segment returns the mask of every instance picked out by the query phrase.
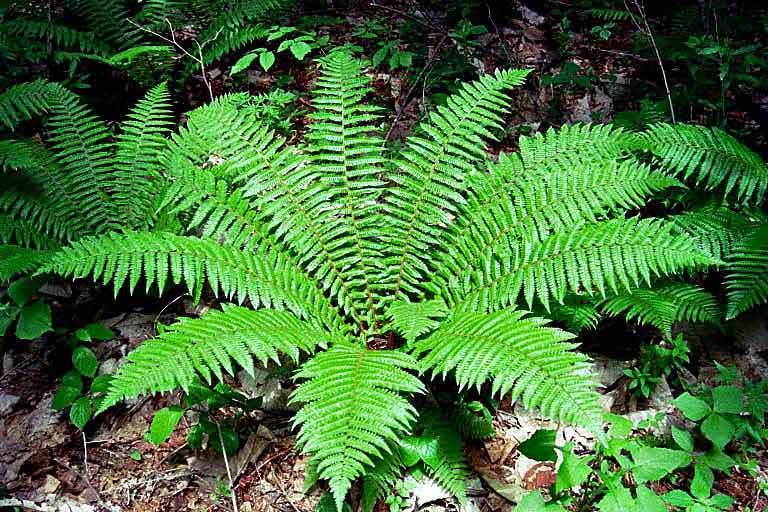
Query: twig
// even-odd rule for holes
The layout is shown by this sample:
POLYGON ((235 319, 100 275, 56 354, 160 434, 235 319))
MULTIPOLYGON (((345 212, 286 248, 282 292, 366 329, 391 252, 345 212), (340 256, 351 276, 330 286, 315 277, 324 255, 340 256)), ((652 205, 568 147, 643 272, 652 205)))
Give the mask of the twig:
POLYGON ((272 475, 274 477, 274 481, 278 489, 283 496, 288 502, 293 510, 296 512, 302 512, 297 506, 292 499, 288 494, 280 482, 280 478, 276 476, 273 470, 272 475))
POLYGON ((508 66, 513 64, 511 56, 509 51, 508 44, 507 40, 503 36, 500 30, 492 17, 492 13, 490 5, 486 0, 485 4, 488 14, 488 18, 494 29, 496 33, 507 60, 508 66))
POLYGON ((178 42, 175 37, 175 32, 170 21, 166 18, 165 20, 169 27, 171 37, 169 38, 137 23, 130 19, 127 19, 128 23, 140 30, 155 36, 172 45, 192 60, 200 65, 201 71, 201 78, 208 91, 211 101, 214 99, 211 85, 207 77, 202 52, 203 47, 210 42, 216 39, 223 29, 220 29, 214 37, 201 45, 195 40, 198 50, 199 56, 193 55, 178 42))
POLYGON ((221 429, 220 424, 216 423, 217 428, 223 456, 227 473, 229 484, 229 488, 234 512, 238 512, 238 506, 232 477, 225 446, 221 429))
POLYGON ((84 453, 84 463, 85 475, 88 480, 90 479, 89 469, 88 464, 88 453, 86 435, 85 437, 85 432, 82 432, 83 445, 84 453))
POLYGON ((416 86, 425 74, 431 67, 443 45, 449 36, 446 33, 437 44, 434 50, 416 78, 409 88, 406 94, 403 102, 384 139, 384 146, 389 142, 392 133, 408 104, 416 86))
POLYGON ((153 321, 153 326, 155 331, 157 331, 157 323, 161 315, 172 305, 182 298, 187 296, 191 296, 188 292, 178 296, 165 305, 161 310, 156 316, 153 321))
POLYGON ((629 5, 627 0, 624 0, 625 7, 637 29, 645 34, 651 44, 654 51, 660 68, 672 118, 672 123, 676 122, 674 107, 664 65, 658 48, 655 42, 645 11, 642 0, 630 0, 637 10, 642 20, 644 27, 641 27, 629 5))

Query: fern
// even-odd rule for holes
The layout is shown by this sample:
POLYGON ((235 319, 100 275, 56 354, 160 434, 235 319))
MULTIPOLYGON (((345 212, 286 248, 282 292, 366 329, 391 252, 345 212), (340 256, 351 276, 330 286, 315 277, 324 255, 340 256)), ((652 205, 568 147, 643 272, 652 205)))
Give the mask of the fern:
POLYGON ((298 446, 318 460, 317 474, 328 480, 339 510, 353 481, 366 472, 376 459, 391 451, 390 445, 409 429, 416 416, 416 410, 400 393, 419 393, 424 391, 422 383, 408 371, 416 368, 415 360, 406 354, 393 351, 371 351, 352 345, 338 344, 331 349, 317 355, 303 366, 295 376, 300 379, 306 379, 291 396, 291 403, 303 403, 302 409, 296 414, 295 424, 303 426, 297 440, 298 446))
POLYGON ((402 466, 397 449, 391 452, 378 459, 373 467, 367 470, 362 480, 361 504, 360 505, 363 512, 373 512, 378 500, 389 493, 400 475, 402 471, 402 466))
POLYGON ((727 258, 728 263, 726 281, 728 304, 726 318, 731 319, 755 306, 768 302, 768 223, 764 223, 751 234, 735 244, 733 252, 727 258))
MULTIPOLYGON (((319 476, 329 482, 338 508, 354 480, 381 467, 380 479, 369 483, 369 505, 389 481, 395 460, 387 457, 416 423, 417 414, 407 395, 424 391, 423 378, 451 378, 462 388, 487 386, 553 418, 599 429, 601 410, 588 376, 588 359, 574 350, 573 335, 550 326, 545 317, 568 319, 573 326, 593 325, 598 315, 588 302, 634 289, 658 276, 678 275, 721 263, 730 253, 708 251, 680 219, 627 218, 650 198, 680 184, 675 169, 639 162, 648 138, 607 127, 578 125, 520 140, 520 153, 500 155, 498 163, 489 162, 483 146, 501 127, 510 89, 524 81, 528 71, 499 71, 464 86, 426 119, 391 160, 381 133, 379 110, 367 103, 371 85, 363 63, 339 49, 319 60, 320 76, 313 86, 308 126, 302 140, 286 140, 267 125, 247 94, 228 94, 190 113, 186 125, 168 138, 170 115, 164 86, 154 87, 129 116, 116 138, 68 92, 52 84, 25 114, 18 97, 8 99, 10 124, 49 112, 51 167, 38 165, 34 152, 13 151, 19 141, 10 142, 2 159, 11 192, 0 194, 0 215, 16 224, 0 231, 5 240, 53 251, 7 246, 2 250, 31 255, 29 264, 15 255, 5 274, 32 271, 111 283, 115 290, 164 290, 170 282, 186 286, 196 301, 207 286, 218 296, 241 303, 181 324, 135 351, 113 382, 102 409, 126 397, 188 385, 197 373, 212 381, 258 360, 319 350, 296 372, 299 442, 319 476), (56 216, 49 209, 56 170, 80 210, 56 216), (513 309, 522 302, 542 310, 541 317, 513 309), (52 243, 31 237, 34 224, 52 243), (382 338, 400 349, 378 351, 382 338), (160 230, 178 223, 185 235, 160 230), (30 214, 39 204, 45 213, 30 214)), ((490 426, 481 410, 456 409, 451 447, 461 431, 472 438, 488 435, 490 426)), ((459 450, 447 451, 446 467, 432 467, 439 480, 462 499, 465 466, 459 450)), ((265 3, 254 1, 223 13, 218 27, 242 27, 265 14, 244 8, 265 3)), ((707 307, 684 296, 693 305, 678 312, 680 318, 702 320, 707 307)), ((445 425, 434 423, 433 434, 442 437, 445 425)))
POLYGON ((468 402, 461 398, 454 406, 451 413, 452 420, 458 432, 464 439, 471 440, 481 440, 491 438, 496 434, 491 413, 482 403, 475 401, 468 402))
POLYGON ((616 316, 623 314, 629 320, 637 319, 638 323, 651 325, 659 329, 667 338, 671 338, 673 324, 680 321, 696 322, 717 323, 721 314, 719 305, 715 297, 710 293, 695 285, 684 283, 673 283, 668 285, 645 289, 634 290, 630 293, 610 298, 602 304, 602 308, 606 314, 616 316))
POLYGON ((109 48, 98 40, 93 32, 83 32, 64 26, 52 25, 45 21, 24 18, 5 21, 0 27, 0 36, 27 39, 38 39, 44 42, 49 36, 53 45, 57 49, 75 50, 87 53, 105 54, 109 48))
POLYGON ((493 393, 503 395, 511 391, 512 400, 521 399, 526 408, 539 407, 544 415, 568 422, 577 422, 594 428, 600 423, 601 413, 589 380, 579 373, 589 369, 586 358, 572 351, 573 345, 566 342, 575 336, 564 331, 546 326, 547 320, 525 316, 525 312, 506 309, 489 314, 473 313, 457 313, 427 338, 416 343, 413 352, 419 356, 421 367, 435 375, 452 372, 460 388, 478 387, 487 381, 491 381, 493 393))
POLYGON ((631 17, 630 11, 612 8, 591 8, 588 12, 592 17, 603 20, 610 21, 628 21, 631 17))
POLYGON ((37 81, 16 85, 3 92, 0 96, 0 120, 8 129, 13 130, 20 123, 34 118, 48 111, 50 107, 49 104, 49 98, 51 91, 51 86, 46 80, 38 80, 37 81))
POLYGON ((143 344, 129 355, 127 364, 123 365, 114 376, 109 390, 99 406, 102 411, 128 396, 161 391, 168 391, 180 387, 185 389, 194 382, 199 373, 210 383, 213 375, 222 380, 222 369, 233 375, 233 361, 253 375, 254 359, 262 363, 272 360, 279 362, 279 354, 285 354, 297 362, 300 352, 313 352, 318 345, 323 346, 330 342, 329 335, 285 311, 265 310, 256 311, 238 306, 225 305, 222 311, 212 310, 199 319, 183 319, 170 327, 158 337, 143 344))
POLYGON ((724 187, 724 195, 735 193, 738 200, 743 203, 762 203, 768 186, 768 167, 757 154, 744 146, 722 130, 698 126, 677 124, 678 125, 656 124, 642 134, 646 150, 653 154, 663 168, 668 169, 671 173, 692 179, 709 189, 724 187))
POLYGON ((165 147, 167 143, 166 136, 170 131, 172 124, 172 116, 170 100, 166 84, 160 84, 150 90, 128 115, 126 120, 121 125, 122 133, 117 137, 113 168, 113 181, 112 194, 116 209, 123 213, 125 227, 136 229, 142 228, 150 217, 157 189, 162 186, 158 155, 165 147))

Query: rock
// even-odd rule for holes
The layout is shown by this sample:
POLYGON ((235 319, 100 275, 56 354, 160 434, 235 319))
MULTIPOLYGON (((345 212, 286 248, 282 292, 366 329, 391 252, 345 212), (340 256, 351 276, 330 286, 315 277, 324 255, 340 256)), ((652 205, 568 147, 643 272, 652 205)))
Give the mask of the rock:
POLYGON ((0 393, 0 416, 5 416, 11 413, 16 405, 19 401, 20 397, 10 394, 0 393))
MULTIPOLYGON (((429 477, 425 477, 420 480, 415 482, 415 486, 411 492, 411 507, 415 510, 419 510, 424 506, 442 500, 452 499, 452 495, 435 481, 429 477)), ((408 477, 406 483, 413 482, 412 477, 408 477)))
POLYGON ((579 98, 575 99, 569 107, 570 113, 570 122, 583 122, 588 123, 598 121, 609 121, 613 108, 613 100, 601 88, 597 87, 595 89, 586 93, 579 98))
POLYGON ((41 493, 45 495, 49 494, 53 494, 60 488, 61 482, 56 478, 51 475, 47 475, 44 484, 37 490, 41 493))
POLYGON ((98 375, 113 375, 116 371, 118 367, 118 363, 116 359, 110 358, 103 361, 100 365, 98 371, 98 375))
POLYGON ((539 14, 535 11, 524 5, 520 5, 520 12, 524 20, 530 24, 538 26, 543 24, 546 20, 545 17, 539 14))

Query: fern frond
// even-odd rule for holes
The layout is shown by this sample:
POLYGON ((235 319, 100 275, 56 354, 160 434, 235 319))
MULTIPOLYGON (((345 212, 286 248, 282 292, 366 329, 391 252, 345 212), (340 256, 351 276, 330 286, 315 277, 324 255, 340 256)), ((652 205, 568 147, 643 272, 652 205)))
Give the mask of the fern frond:
POLYGON ((652 325, 661 331, 667 338, 671 338, 672 324, 682 321, 716 323, 721 315, 721 310, 716 298, 710 293, 697 285, 685 283, 672 283, 665 285, 646 289, 640 288, 627 293, 610 298, 602 303, 602 309, 606 314, 614 316, 624 315, 629 320, 636 320, 641 324, 652 325))
POLYGON ((625 21, 630 19, 631 15, 629 11, 621 9, 609 8, 592 8, 587 11, 592 17, 607 21, 625 21))
POLYGON ((396 449, 377 460, 372 468, 368 469, 362 479, 361 506, 363 512, 373 512, 378 500, 390 493, 402 471, 402 466, 396 449))
POLYGON ((101 412, 125 398, 131 398, 148 393, 169 391, 179 387, 186 389, 200 374, 208 384, 215 378, 222 382, 224 372, 234 376, 233 361, 253 376, 255 360, 264 364, 271 360, 279 364, 279 354, 286 354, 296 363, 301 352, 312 353, 318 345, 323 346, 333 342, 332 336, 326 331, 318 329, 285 311, 265 310, 255 310, 233 305, 224 305, 221 310, 211 310, 199 318, 185 318, 173 324, 157 337, 145 342, 128 355, 128 363, 121 366, 111 381, 109 389, 100 405, 101 412))
POLYGON ((413 343, 417 338, 427 333, 432 331, 439 326, 441 320, 447 315, 448 311, 443 300, 437 300, 423 301, 414 303, 402 301, 395 301, 391 303, 386 313, 386 317, 391 321, 392 326, 398 333, 404 337, 409 344, 413 343))
POLYGON ((680 124, 672 125, 658 123, 639 135, 643 140, 644 149, 655 156, 662 169, 695 181, 697 185, 704 185, 708 190, 724 186, 724 193, 727 197, 731 192, 735 193, 738 200, 743 203, 762 203, 768 188, 768 167, 757 154, 723 131, 716 128, 680 124))
POLYGON ((168 143, 165 137, 170 131, 173 124, 173 113, 171 109, 171 101, 166 84, 162 83, 148 91, 144 98, 128 113, 127 118, 121 125, 122 132, 117 136, 112 177, 112 195, 115 207, 121 214, 122 220, 121 224, 128 229, 139 229, 147 226, 151 213, 151 209, 161 188, 160 155, 168 143))
POLYGON ((469 440, 481 440, 491 438, 496 434, 491 413, 482 403, 476 401, 468 402, 460 398, 451 411, 451 419, 462 438, 469 440))
POLYGON ((109 235, 83 238, 57 252, 42 272, 53 272, 66 277, 81 278, 92 275, 93 279, 113 284, 116 293, 125 283, 132 292, 143 276, 147 291, 155 284, 161 292, 168 282, 185 285, 191 292, 195 301, 199 300, 203 285, 207 282, 216 294, 220 293, 227 298, 237 297, 240 301, 249 300, 254 309, 262 305, 276 309, 286 309, 319 327, 323 326, 335 334, 346 332, 348 328, 334 307, 318 288, 317 283, 306 275, 296 272, 290 261, 278 252, 263 248, 247 251, 228 246, 222 246, 214 240, 178 236, 167 233, 134 233, 125 235, 109 235))
POLYGON ((701 250, 718 259, 725 259, 727 255, 731 253, 735 244, 753 231, 757 225, 756 219, 744 214, 716 204, 710 204, 702 207, 673 216, 669 219, 680 233, 689 236, 694 239, 701 250))
MULTIPOLYGON (((269 34, 269 27, 264 25, 256 24, 242 27, 223 27, 220 34, 205 47, 203 55, 203 60, 205 64, 211 64, 217 61, 226 55, 233 53, 258 40, 265 39, 269 34)), ((197 64, 193 62, 188 65, 188 69, 192 70, 197 64)))
POLYGON ((452 227, 448 229, 447 250, 440 259, 438 275, 447 281, 451 281, 453 275, 465 275, 501 248, 509 246, 523 240, 540 241, 554 233, 561 233, 585 221, 594 222, 610 213, 639 206, 651 194, 680 184, 676 179, 654 172, 632 159, 621 162, 612 159, 604 162, 572 164, 579 156, 570 155, 571 163, 548 162, 548 169, 540 175, 535 167, 520 173, 507 163, 515 159, 504 159, 497 165, 491 165, 489 173, 475 176, 472 180, 468 204, 452 227))
POLYGON ((434 466, 428 464, 428 471, 437 482, 457 499, 461 507, 465 507, 467 500, 467 481, 470 476, 470 469, 463 448, 463 442, 454 423, 443 415, 440 410, 434 407, 429 407, 419 412, 419 423, 423 428, 423 435, 436 440, 438 455, 434 466))
POLYGON ((387 236, 388 262, 389 269, 385 287, 391 289, 392 296, 399 299, 403 293, 416 292, 429 273, 430 249, 437 244, 442 234, 441 223, 447 223, 465 200, 460 191, 464 189, 465 178, 485 157, 483 138, 495 139, 490 130, 502 128, 500 114, 508 110, 506 91, 524 82, 530 70, 497 71, 492 75, 485 75, 477 81, 464 84, 458 92, 448 97, 446 105, 438 107, 407 141, 407 147, 396 160, 397 171, 389 177, 397 186, 389 188, 384 206, 392 224, 387 236))
POLYGON ((104 123, 90 112, 87 107, 81 103, 77 96, 57 84, 51 84, 54 91, 50 95, 49 139, 60 166, 67 171, 66 180, 68 192, 73 200, 77 202, 84 218, 94 232, 104 232, 115 226, 118 216, 114 210, 109 190, 113 167, 112 144, 109 140, 110 134, 104 123))
POLYGON ((41 265, 45 264, 53 253, 51 251, 31 249, 14 245, 0 245, 0 283, 3 283, 20 274, 26 274, 37 270, 41 265))
POLYGON ((582 331, 595 329, 602 318, 594 300, 590 301, 586 301, 577 296, 567 295, 562 303, 551 303, 549 315, 546 315, 554 321, 564 323, 568 331, 575 333, 581 333, 582 331))
POLYGON ((0 95, 0 120, 9 130, 13 130, 22 122, 27 121, 47 112, 50 108, 49 101, 51 90, 51 84, 45 80, 41 80, 15 85, 11 87, 0 95))
POLYGON ((630 289, 637 286, 641 279, 649 284, 652 275, 673 274, 704 267, 718 262, 697 249, 695 242, 688 237, 673 235, 672 224, 656 219, 644 219, 631 218, 613 220, 590 224, 554 234, 538 242, 525 239, 486 257, 476 270, 439 288, 449 306, 455 305, 463 311, 493 311, 514 304, 523 289, 527 304, 532 305, 535 296, 547 309, 551 298, 561 302, 567 292, 605 295, 606 290, 617 292, 619 287, 630 289))
POLYGON ((128 47, 138 42, 135 31, 130 30, 131 26, 124 21, 128 18, 128 9, 124 0, 68 0, 74 11, 85 19, 88 25, 99 38, 122 47, 128 47))
POLYGON ((559 329, 546 326, 547 320, 534 317, 525 317, 525 312, 506 309, 488 314, 455 312, 452 318, 428 337, 415 343, 414 354, 418 356, 421 369, 430 371, 433 376, 452 373, 460 388, 478 387, 491 380, 493 393, 503 395, 511 391, 511 398, 522 402, 527 409, 538 408, 544 416, 592 428, 601 425, 601 411, 589 378, 589 364, 584 356, 574 351, 575 345, 566 342, 575 336, 559 329))
POLYGON ((746 237, 735 245, 733 251, 727 258, 727 273, 725 282, 728 302, 726 318, 730 319, 758 305, 768 302, 768 223, 765 223, 753 233, 746 237))
POLYGON ((291 403, 303 403, 302 407, 295 416, 294 424, 302 426, 296 444, 317 463, 317 471, 320 477, 328 480, 339 510, 353 480, 364 474, 375 461, 391 451, 390 445, 409 429, 416 418, 416 410, 401 393, 420 393, 425 390, 421 381, 409 372, 416 368, 416 361, 405 353, 393 351, 375 351, 338 343, 329 350, 318 354, 300 368, 295 377, 305 380, 291 396, 291 403))
POLYGON ((346 283, 356 315, 374 328, 378 323, 378 308, 375 285, 379 281, 381 244, 377 237, 383 222, 378 201, 385 183, 379 178, 385 164, 381 150, 384 140, 376 127, 378 107, 366 104, 363 100, 371 90, 368 79, 363 73, 362 63, 344 51, 335 51, 320 60, 322 74, 314 86, 312 105, 316 111, 309 115, 310 123, 306 138, 308 144, 309 162, 305 175, 313 180, 302 206, 315 220, 314 224, 319 244, 332 249, 321 251, 318 257, 311 253, 319 250, 313 247, 306 251, 301 244, 302 235, 296 236, 287 231, 285 236, 306 255, 307 266, 320 269, 327 265, 339 265, 340 271, 327 275, 321 270, 318 278, 322 280, 337 278, 346 283))
POLYGON ((95 33, 79 31, 65 26, 50 24, 46 21, 20 18, 4 21, 0 27, 0 36, 27 39, 38 39, 45 42, 49 36, 55 49, 76 50, 86 53, 104 54, 109 51, 109 47, 97 39, 95 33))
MULTIPOLYGON (((31 222, 21 218, 15 218, 11 215, 0 213, 0 243, 7 244, 14 244, 23 247, 39 249, 54 249, 59 247, 60 243, 59 241, 48 236, 42 231, 37 223, 31 222)), ((0 212, 2 211, 1 198, 0 200, 0 212)))
POLYGON ((557 129, 551 128, 547 130, 546 134, 538 133, 532 136, 521 136, 519 141, 520 153, 526 167, 532 169, 553 163, 591 163, 616 160, 629 155, 628 146, 632 145, 634 136, 612 126, 603 124, 575 124, 565 125, 557 129))

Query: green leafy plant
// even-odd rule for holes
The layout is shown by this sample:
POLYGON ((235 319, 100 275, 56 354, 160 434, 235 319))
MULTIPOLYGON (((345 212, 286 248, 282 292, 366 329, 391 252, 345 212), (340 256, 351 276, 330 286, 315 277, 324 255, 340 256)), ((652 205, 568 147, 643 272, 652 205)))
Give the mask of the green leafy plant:
MULTIPOLYGON (((75 183, 79 208, 65 219, 78 219, 83 228, 40 249, 15 236, 2 250, 26 257, 12 270, 93 279, 121 288, 163 291, 170 282, 186 286, 196 302, 207 285, 214 294, 249 305, 224 304, 199 318, 184 318, 132 352, 114 377, 97 410, 102 411, 127 397, 224 380, 238 366, 252 373, 256 362, 291 360, 299 364, 292 401, 297 405, 298 446, 308 454, 318 477, 328 482, 339 511, 354 480, 368 474, 407 438, 428 431, 427 414, 420 420, 413 398, 426 392, 425 381, 449 377, 462 390, 487 386, 494 395, 507 395, 548 417, 598 430, 603 422, 601 408, 589 376, 587 358, 574 350, 573 335, 517 307, 524 304, 546 312, 572 294, 604 296, 651 285, 654 277, 701 270, 721 262, 671 220, 625 216, 655 194, 683 184, 676 177, 682 159, 664 158, 688 127, 654 127, 652 134, 630 134, 604 126, 575 126, 519 139, 520 150, 489 163, 484 144, 501 132, 510 89, 522 83, 529 71, 499 71, 463 85, 417 128, 400 153, 386 160, 376 107, 364 101, 370 90, 361 62, 342 49, 320 59, 322 73, 315 86, 305 139, 292 146, 255 116, 245 94, 226 95, 190 113, 185 127, 167 141, 167 125, 161 92, 130 122, 152 127, 149 145, 143 137, 130 137, 128 159, 162 164, 139 168, 151 178, 137 185, 135 163, 131 166, 130 191, 114 180, 112 146, 99 143, 108 136, 82 107, 38 106, 31 112, 15 91, 0 98, 7 119, 26 119, 51 110, 54 163, 72 166, 71 177, 90 170, 87 181, 75 183), (154 180, 163 184, 160 204, 154 203, 154 180), (641 164, 639 157, 659 153, 653 164, 641 164), (111 204, 124 204, 136 213, 129 216, 111 204), (137 147, 150 151, 141 159, 134 156, 137 147)), ((693 173, 723 176, 709 184, 733 183, 740 197, 758 198, 753 175, 766 171, 747 149, 718 132, 727 150, 702 151, 715 164, 700 169, 692 159, 683 178, 693 173), (733 153, 750 166, 722 165, 733 153)), ((15 230, 26 221, 43 233, 58 233, 55 222, 41 222, 18 209, 10 210, 15 230)), ((18 150, 5 157, 19 172, 40 167, 18 163, 23 153, 18 150)), ((448 476, 462 466, 446 458, 448 476)), ((427 464, 437 477, 444 469, 427 464)))
POLYGON ((71 421, 78 429, 83 430, 92 416, 93 410, 108 388, 113 376, 106 374, 97 375, 99 363, 95 353, 88 346, 91 342, 108 340, 114 337, 112 330, 99 323, 92 323, 74 330, 68 338, 67 345, 72 351, 71 359, 74 369, 69 371, 62 377, 60 385, 53 397, 51 406, 54 410, 59 411, 69 408, 69 417, 71 421))
POLYGON ((288 50, 298 61, 302 61, 310 52, 327 44, 328 36, 319 37, 313 32, 300 32, 294 27, 274 26, 264 32, 266 42, 281 40, 276 52, 263 47, 257 48, 240 58, 232 67, 229 75, 234 75, 246 69, 257 59, 263 70, 268 71, 276 61, 276 54, 288 50))

